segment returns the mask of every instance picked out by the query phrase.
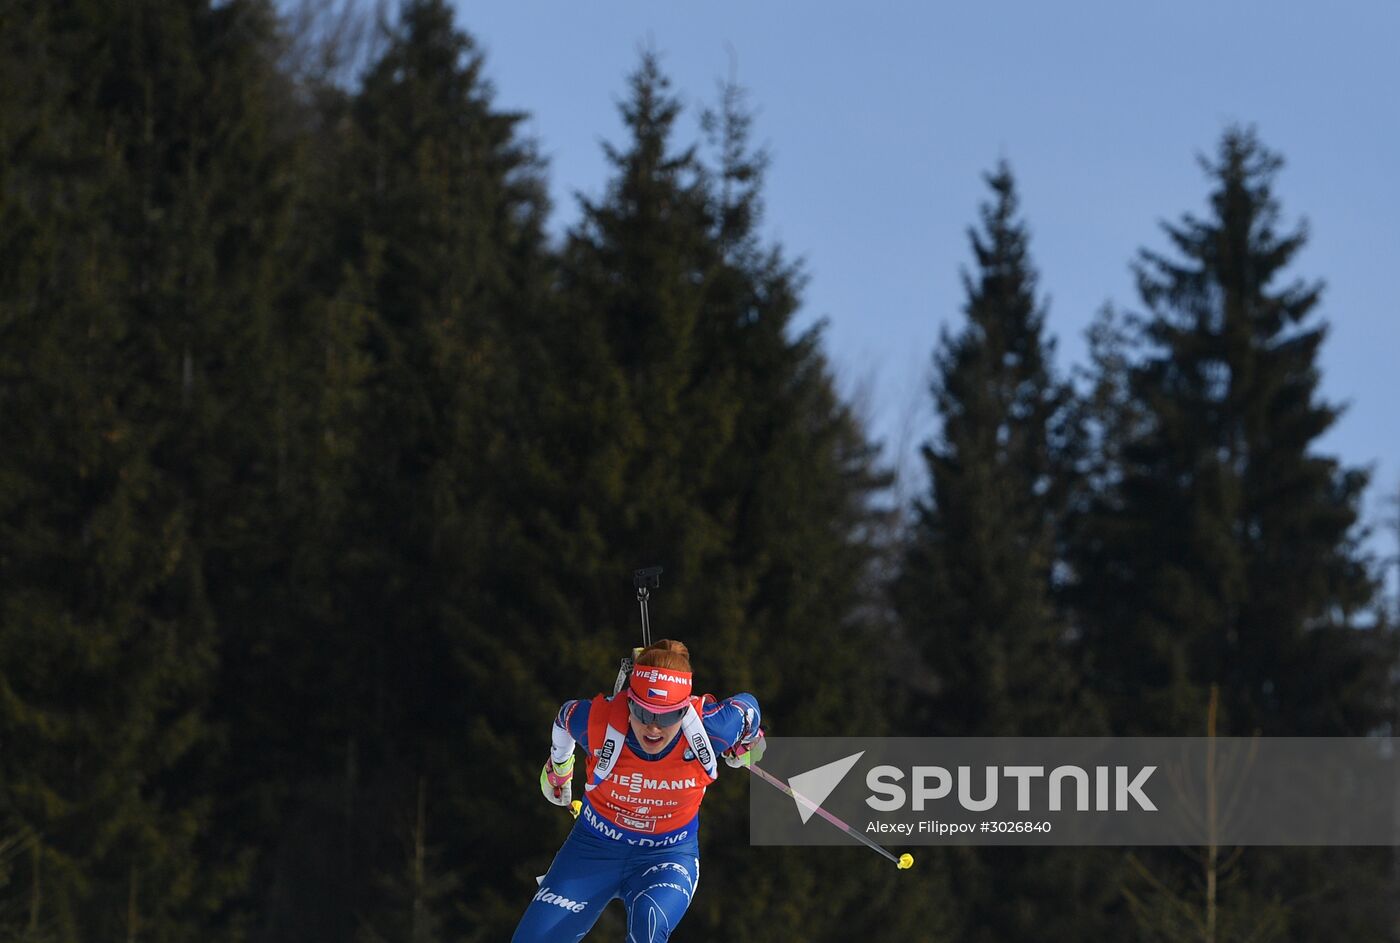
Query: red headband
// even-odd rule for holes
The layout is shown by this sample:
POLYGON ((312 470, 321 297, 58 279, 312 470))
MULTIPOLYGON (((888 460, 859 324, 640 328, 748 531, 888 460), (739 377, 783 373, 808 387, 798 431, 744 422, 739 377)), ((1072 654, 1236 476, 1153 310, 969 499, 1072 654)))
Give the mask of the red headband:
POLYGON ((692 673, 687 671, 651 666, 637 666, 632 670, 628 696, 648 710, 660 713, 676 709, 687 702, 692 688, 692 673))

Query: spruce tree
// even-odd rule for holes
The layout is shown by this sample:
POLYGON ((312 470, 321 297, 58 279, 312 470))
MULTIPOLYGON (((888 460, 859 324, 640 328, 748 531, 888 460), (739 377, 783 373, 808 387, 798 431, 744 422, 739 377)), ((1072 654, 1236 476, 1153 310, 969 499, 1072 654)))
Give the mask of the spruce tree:
POLYGON ((219 761, 211 772, 214 827, 209 854, 237 855, 245 874, 238 892, 210 920, 210 925, 275 941, 288 921, 315 922, 328 894, 333 909, 343 910, 339 870, 325 866, 324 855, 353 860, 348 850, 346 771, 356 760, 339 719, 360 691, 343 654, 348 646, 342 547, 359 458, 359 435, 372 365, 365 349, 371 310, 364 298, 342 288, 354 274, 344 256, 346 109, 349 92, 299 79, 283 24, 278 24, 271 50, 278 66, 261 83, 228 86, 265 95, 266 125, 247 138, 270 150, 262 158, 230 146, 251 179, 241 180, 244 201, 225 201, 219 224, 232 224, 242 209, 255 213, 246 246, 263 252, 269 268, 245 278, 256 299, 228 292, 255 337, 232 363, 246 385, 231 400, 240 404, 241 430, 223 436, 220 450, 237 455, 241 474, 223 484, 225 505, 235 510, 209 554, 209 594, 219 622, 219 660, 208 715, 218 733, 219 761), (264 208, 248 199, 263 184, 274 184, 264 208))
MULTIPOLYGON (((796 332, 805 278, 802 267, 761 234, 767 154, 750 146, 753 120, 740 87, 722 86, 719 104, 704 120, 710 137, 712 227, 722 260, 710 282, 702 348, 708 370, 725 372, 739 407, 711 489, 718 518, 733 521, 727 578, 742 589, 743 619, 730 624, 727 636, 706 635, 730 655, 717 673, 725 690, 752 690, 761 698, 770 728, 776 735, 845 736, 897 735, 902 705, 887 671, 896 672, 878 579, 890 517, 881 502, 890 482, 850 405, 839 396, 823 348, 822 323, 796 332)), ((729 886, 769 912, 794 914, 788 927, 770 921, 748 929, 746 939, 846 939, 879 925, 894 935, 942 938, 950 909, 943 871, 932 861, 924 868, 920 895, 902 894, 886 873, 887 864, 864 849, 757 849, 738 841, 746 825, 745 788, 769 788, 728 777, 713 792, 718 801, 706 814, 710 875, 721 869, 729 886)), ((699 931, 711 936, 744 934, 726 914, 726 887, 692 905, 699 931)))
POLYGON ((1028 233, 1017 215, 1017 198, 1011 172, 1004 164, 986 178, 994 199, 982 205, 982 230, 968 233, 978 268, 964 275, 966 326, 955 336, 944 331, 935 362, 934 398, 943 429, 923 450, 930 477, 930 494, 918 503, 907 558, 896 590, 905 624, 937 674, 939 691, 930 704, 927 730, 948 735, 1050 735, 1069 732, 1085 722, 1066 644, 1066 623, 1057 605, 1056 588, 1069 497, 1074 486, 1071 392, 1052 372, 1053 343, 1044 337, 1045 309, 1036 296, 1037 276, 1028 254, 1028 233))
MULTIPOLYGON (((1250 131, 1232 127, 1223 135, 1214 161, 1202 161, 1212 186, 1209 215, 1163 226, 1175 253, 1142 252, 1136 271, 1145 308, 1140 341, 1145 353, 1127 372, 1135 417, 1121 428, 1121 473, 1088 514, 1076 563, 1091 684, 1107 705, 1115 733, 1200 736, 1217 685, 1220 735, 1364 735, 1386 721, 1385 676, 1394 656, 1389 634, 1359 622, 1377 589, 1358 550, 1358 506, 1367 475, 1317 451, 1317 441, 1340 414, 1319 396, 1318 354, 1327 329, 1315 316, 1323 286, 1285 274, 1308 239, 1305 225, 1285 229, 1273 185, 1282 161, 1250 131)), ((1384 874, 1370 851, 1254 851, 1248 853, 1217 904, 1219 924, 1257 930, 1266 923, 1294 938, 1375 934, 1383 918, 1372 904, 1384 874)), ((1176 893, 1188 893, 1194 879, 1175 858, 1144 854, 1152 878, 1176 893)))
POLYGON ((277 862, 308 856, 320 865, 300 872, 277 865, 281 899, 267 901, 267 919, 279 934, 295 934, 308 918, 369 936, 393 926, 439 927, 448 938, 473 924, 442 894, 405 901, 403 846, 423 841, 423 860, 434 862, 433 886, 484 885, 475 800, 491 754, 474 752, 469 731, 488 710, 473 677, 484 637, 498 630, 489 620, 496 557, 513 470, 503 451, 517 427, 512 319, 527 319, 540 268, 544 200, 537 159, 517 130, 521 116, 496 109, 481 54, 442 1, 405 3, 358 90, 347 101, 327 93, 326 140, 338 175, 323 218, 334 238, 312 251, 325 317, 344 326, 346 380, 332 413, 349 424, 346 457, 322 456, 343 479, 317 514, 323 523, 321 556, 304 562, 325 594, 301 637, 283 639, 303 673, 325 660, 312 698, 291 674, 287 702, 303 706, 301 777, 290 805, 303 825, 282 835, 277 862))
POLYGON ((1212 181, 1211 215, 1164 226, 1178 258, 1144 250, 1138 267, 1139 287, 1148 312, 1142 331, 1147 355, 1131 369, 1130 387, 1141 414, 1140 427, 1123 447, 1123 480, 1099 514, 1079 570, 1094 599, 1088 624, 1098 692, 1110 702, 1119 731, 1163 734, 1200 730, 1210 683, 1221 684, 1221 730, 1282 735, 1366 733, 1377 725, 1377 638, 1355 626, 1376 591, 1357 548, 1357 507, 1367 475, 1316 452, 1316 440, 1336 421, 1340 410, 1319 398, 1317 356, 1327 330, 1314 316, 1323 286, 1301 280, 1280 282, 1307 239, 1305 226, 1284 231, 1272 183, 1282 162, 1249 131, 1232 128, 1222 139, 1216 161, 1204 165, 1212 181))
MULTIPOLYGON (((792 733, 874 733, 882 704, 876 702, 868 633, 871 495, 883 480, 871 463, 872 449, 833 387, 817 330, 795 337, 790 323, 800 304, 800 271, 758 236, 763 158, 747 147, 748 118, 732 91, 709 125, 718 157, 676 142, 682 109, 653 55, 633 74, 622 110, 629 139, 607 150, 613 174, 602 197, 583 201, 583 218, 563 247, 558 310, 542 322, 540 353, 546 360, 526 395, 545 435, 518 450, 526 503, 510 542, 517 559, 543 562, 510 578, 525 591, 502 600, 503 639, 492 648, 491 707, 514 722, 488 741, 496 754, 544 757, 550 715, 560 700, 610 689, 617 660, 638 638, 628 572, 646 562, 666 565, 662 589, 653 602, 653 634, 681 638, 690 645, 701 689, 723 695, 746 689, 759 696, 771 725, 792 733)), ((855 853, 815 861, 793 849, 752 849, 744 839, 746 780, 726 768, 707 796, 701 849, 707 888, 690 908, 680 934, 733 939, 842 938, 877 911, 893 926, 928 929, 938 920, 933 897, 892 900, 882 871, 855 853), (727 905, 737 894, 758 908, 811 909, 803 922, 735 922, 727 905)), ((490 816, 485 841, 534 842, 534 851, 509 872, 484 877, 472 905, 482 922, 479 939, 497 938, 510 930, 566 828, 559 812, 540 803, 533 822, 490 816)), ((534 795, 538 764, 508 770, 521 795, 534 795)), ((592 932, 604 936, 619 932, 621 913, 610 908, 592 932)))
POLYGON ((78 4, 61 15, 42 5, 27 17, 20 60, 31 66, 42 119, 6 141, 6 162, 16 179, 2 237, 22 261, 5 287, 4 496, 3 624, 7 806, 38 839, 19 880, 31 890, 30 921, 61 939, 218 939, 203 921, 241 885, 243 848, 220 843, 210 832, 217 738, 207 722, 207 703, 217 662, 219 618, 208 586, 223 576, 221 561, 255 530, 270 431, 266 336, 284 176, 268 100, 274 82, 275 26, 266 3, 78 4))
MULTIPOLYGON (((929 473, 929 494, 920 501, 893 593, 905 628, 931 670, 937 690, 922 702, 922 731, 945 736, 1052 736, 1096 733, 1098 721, 1078 682, 1060 588, 1072 499, 1081 485, 1077 472, 1083 436, 1070 388, 1054 374, 1053 341, 1045 336, 1046 305, 1037 297, 1038 275, 1030 258, 1028 229, 1019 216, 1013 173, 1004 162, 985 178, 992 195, 981 207, 981 228, 968 230, 976 268, 963 274, 966 324, 955 334, 944 331, 935 358, 933 393, 942 431, 922 449, 929 473)), ((946 856, 952 876, 958 940, 1077 939, 1103 931, 1100 914, 1111 891, 1105 856, 1083 849, 968 848, 950 850, 946 856)))
MULTIPOLYGON (((652 605, 656 637, 680 637, 692 645, 701 673, 703 648, 693 627, 704 623, 707 604, 691 604, 722 535, 695 500, 709 459, 680 461, 695 426, 687 413, 707 395, 695 385, 694 328, 703 311, 704 287, 714 263, 703 182, 694 152, 670 153, 671 126, 679 112, 654 61, 649 58, 632 78, 631 94, 621 107, 631 140, 624 148, 606 147, 614 175, 602 200, 582 200, 583 220, 566 241, 559 267, 559 297, 540 324, 539 347, 525 352, 537 365, 520 391, 533 428, 511 445, 518 519, 510 525, 496 562, 500 589, 492 632, 483 632, 478 676, 485 714, 470 736, 480 769, 501 755, 519 758, 506 773, 519 795, 534 796, 553 711, 563 699, 610 691, 618 657, 637 643, 636 610, 628 577, 634 568, 656 562, 666 566, 663 589, 652 605)), ((558 810, 532 802, 532 820, 522 824, 514 814, 489 815, 481 819, 482 842, 519 841, 535 850, 506 872, 482 861, 468 908, 480 917, 479 939, 499 939, 516 921, 563 834, 558 810)), ((616 931, 614 914, 606 913, 594 933, 616 931)))

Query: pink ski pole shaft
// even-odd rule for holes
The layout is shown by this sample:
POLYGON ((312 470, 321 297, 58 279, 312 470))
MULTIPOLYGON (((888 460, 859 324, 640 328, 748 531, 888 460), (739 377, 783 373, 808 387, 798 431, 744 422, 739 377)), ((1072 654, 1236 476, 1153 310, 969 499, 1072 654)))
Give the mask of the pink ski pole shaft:
POLYGON ((805 806, 841 830, 895 863, 901 869, 906 869, 912 866, 913 860, 912 855, 907 853, 897 858, 892 853, 869 839, 834 815, 794 790, 791 786, 757 766, 747 765, 746 767, 750 772, 805 806))

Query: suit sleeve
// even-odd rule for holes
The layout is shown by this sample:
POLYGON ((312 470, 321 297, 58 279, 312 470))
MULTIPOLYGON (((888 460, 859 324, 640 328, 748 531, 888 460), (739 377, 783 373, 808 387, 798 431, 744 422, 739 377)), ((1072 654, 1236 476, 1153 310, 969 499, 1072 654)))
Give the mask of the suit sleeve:
POLYGON ((706 701, 702 713, 702 719, 706 732, 717 750, 722 753, 732 748, 735 744, 747 742, 757 735, 761 719, 761 712, 756 698, 750 693, 740 693, 720 701, 706 701))
POLYGON ((566 701, 561 707, 553 721, 552 732, 551 757, 557 763, 563 763, 572 755, 577 741, 587 753, 587 731, 591 705, 591 701, 580 699, 566 701))

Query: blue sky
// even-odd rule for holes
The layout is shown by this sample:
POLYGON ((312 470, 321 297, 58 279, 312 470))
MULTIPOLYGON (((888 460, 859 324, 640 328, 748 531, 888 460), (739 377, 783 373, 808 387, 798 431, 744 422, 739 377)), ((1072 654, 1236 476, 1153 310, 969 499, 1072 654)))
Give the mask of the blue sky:
MULTIPOLYGON (((1395 414, 1400 356, 1400 175, 1400 6, 1391 0, 1331 5, 1224 0, 1147 4, 1102 3, 738 2, 458 0, 459 21, 483 46, 499 105, 530 112, 527 128, 549 161, 557 231, 578 218, 573 192, 598 195, 608 177, 600 142, 623 140, 616 105, 642 48, 655 49, 688 110, 679 129, 687 137, 731 70, 757 110, 756 139, 771 151, 765 230, 803 261, 810 278, 802 324, 827 317, 826 348, 846 394, 856 399, 890 461, 907 469, 906 487, 918 487, 916 445, 934 431, 925 385, 940 326, 959 324, 962 295, 958 272, 970 260, 965 232, 986 192, 980 176, 1004 156, 1016 173, 1062 371, 1084 360, 1083 330, 1103 303, 1137 309, 1129 265, 1138 247, 1163 248, 1158 222, 1203 209, 1208 186, 1196 162, 1230 122, 1249 123, 1288 161, 1276 185, 1287 221, 1306 217, 1313 237, 1289 274, 1327 281, 1321 312, 1332 328, 1322 355, 1323 395, 1350 408, 1321 448, 1376 472, 1365 513, 1373 524, 1396 512, 1383 499, 1400 491, 1400 421, 1395 414)), ((1371 543, 1377 553, 1395 553, 1390 534, 1371 543)))

